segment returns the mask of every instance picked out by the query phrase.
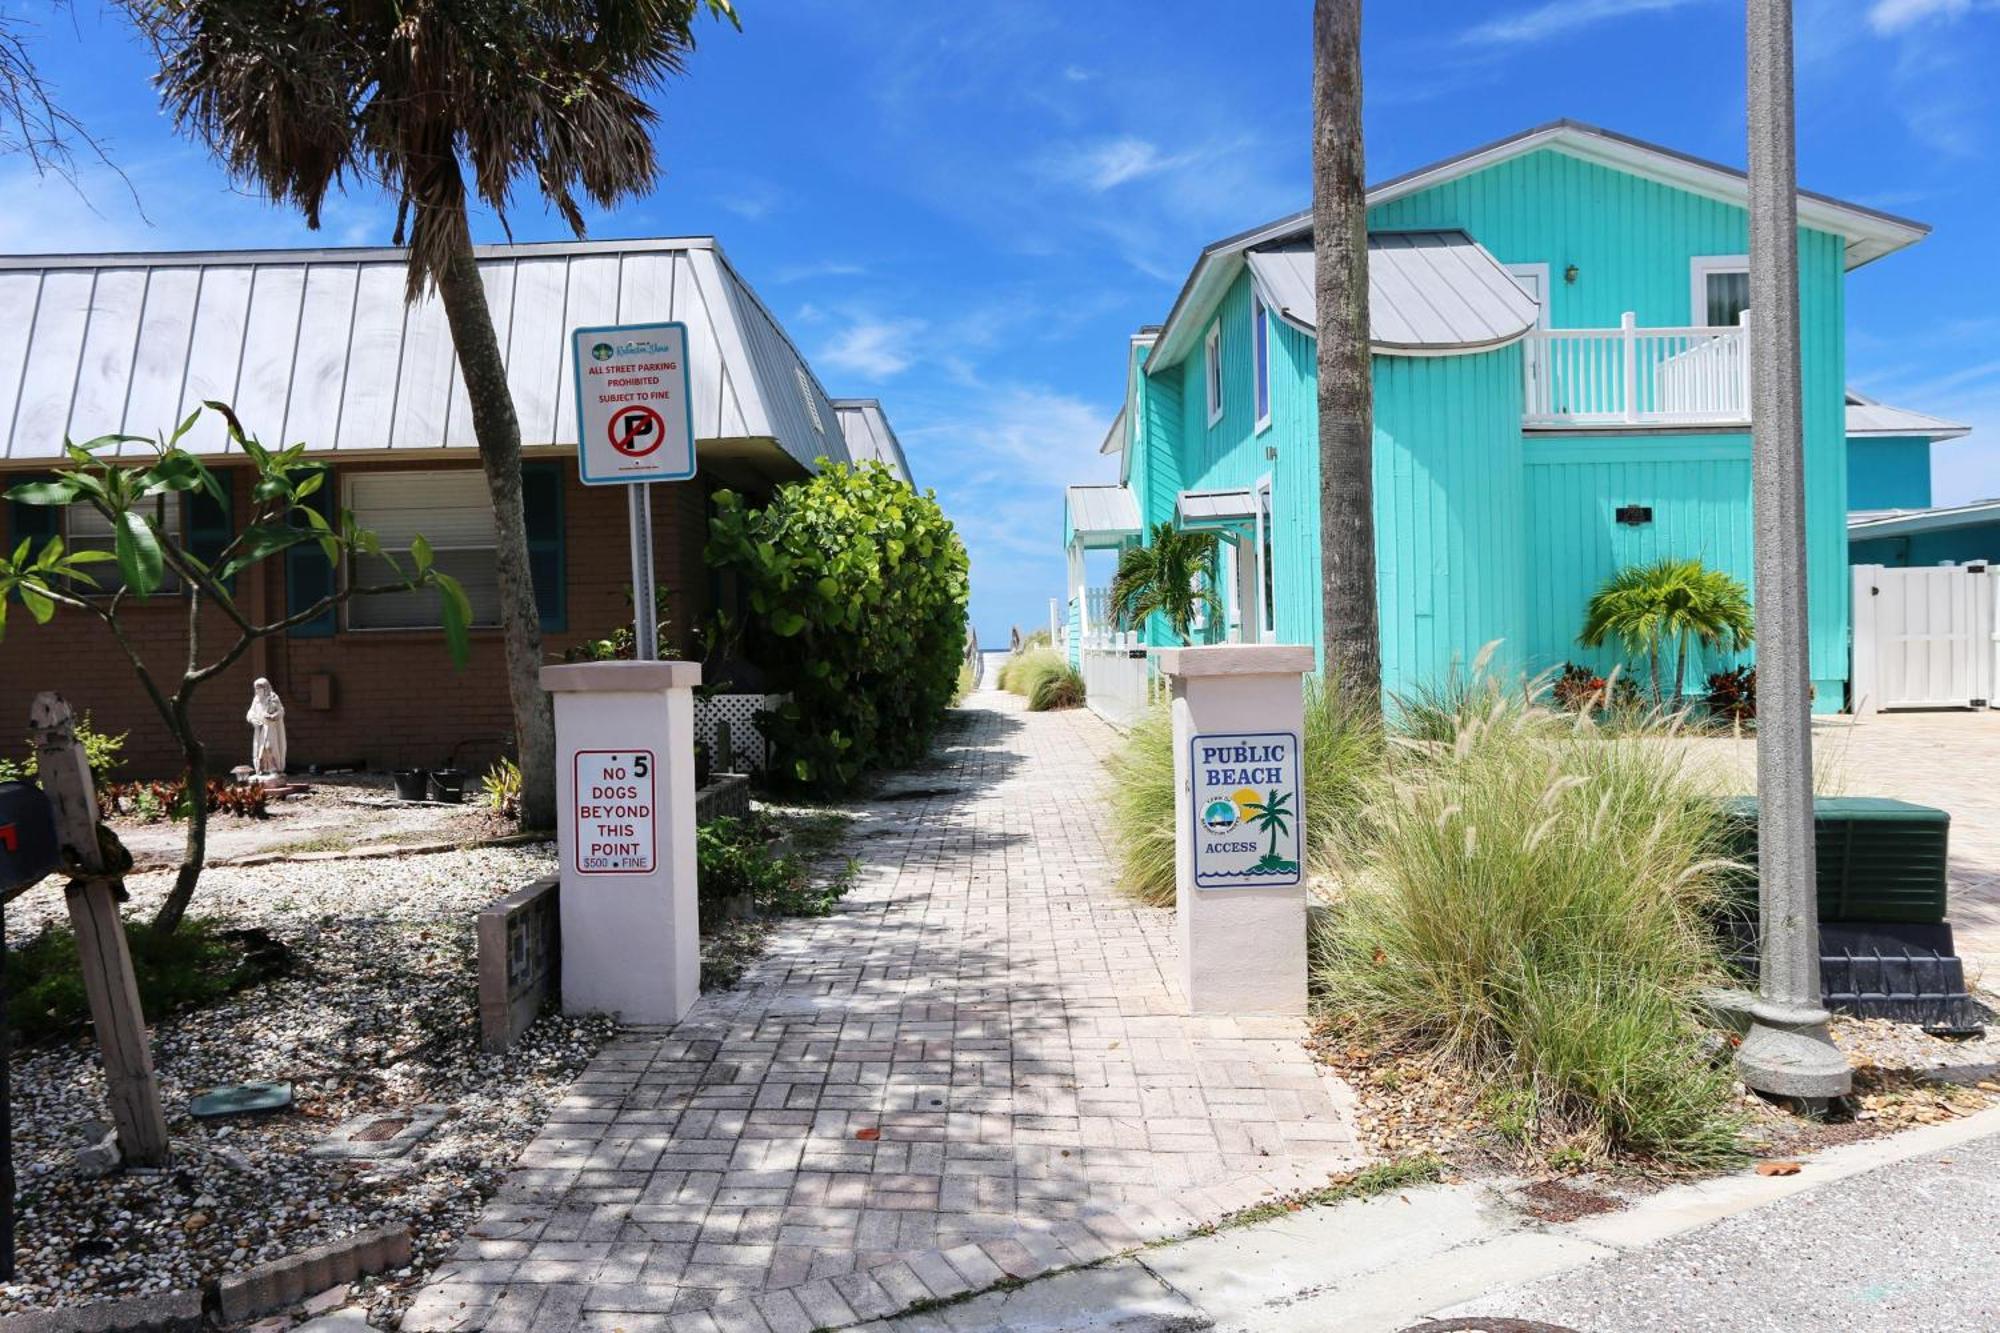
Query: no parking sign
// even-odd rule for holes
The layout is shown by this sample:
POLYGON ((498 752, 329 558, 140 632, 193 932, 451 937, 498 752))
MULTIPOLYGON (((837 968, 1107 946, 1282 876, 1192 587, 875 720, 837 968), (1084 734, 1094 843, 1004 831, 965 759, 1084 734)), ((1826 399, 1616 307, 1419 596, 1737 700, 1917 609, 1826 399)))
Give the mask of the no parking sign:
POLYGON ((618 484, 687 480, 695 475, 695 452, 688 382, 686 325, 676 322, 578 328, 572 333, 572 356, 578 417, 579 471, 586 484, 618 484))

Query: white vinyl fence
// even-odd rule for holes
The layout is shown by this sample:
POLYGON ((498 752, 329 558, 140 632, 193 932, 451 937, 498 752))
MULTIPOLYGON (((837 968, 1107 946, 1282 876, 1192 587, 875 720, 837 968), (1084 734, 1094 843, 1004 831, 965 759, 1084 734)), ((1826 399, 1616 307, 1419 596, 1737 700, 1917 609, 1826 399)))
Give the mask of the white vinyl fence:
POLYGON ((1902 568, 1860 564, 1853 567, 1853 626, 1851 687, 1856 715, 1887 709, 1991 706, 2000 677, 2000 572, 1983 563, 1902 568))
POLYGON ((1151 655, 1147 649, 1136 644, 1136 634, 1119 635, 1120 646, 1084 648, 1081 653, 1081 668, 1088 707, 1114 726, 1127 730, 1142 717, 1151 703, 1154 680, 1151 655))

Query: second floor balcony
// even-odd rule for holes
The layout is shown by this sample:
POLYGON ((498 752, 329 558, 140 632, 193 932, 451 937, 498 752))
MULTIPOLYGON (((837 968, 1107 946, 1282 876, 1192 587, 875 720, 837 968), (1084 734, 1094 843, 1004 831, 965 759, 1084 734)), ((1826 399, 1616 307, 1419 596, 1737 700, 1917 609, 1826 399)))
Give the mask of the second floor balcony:
POLYGON ((1525 390, 1523 424, 1528 429, 1581 429, 1615 427, 1747 426, 1750 416, 1750 373, 1748 316, 1735 327, 1642 328, 1628 312, 1616 329, 1538 329, 1528 332, 1523 344, 1525 390))

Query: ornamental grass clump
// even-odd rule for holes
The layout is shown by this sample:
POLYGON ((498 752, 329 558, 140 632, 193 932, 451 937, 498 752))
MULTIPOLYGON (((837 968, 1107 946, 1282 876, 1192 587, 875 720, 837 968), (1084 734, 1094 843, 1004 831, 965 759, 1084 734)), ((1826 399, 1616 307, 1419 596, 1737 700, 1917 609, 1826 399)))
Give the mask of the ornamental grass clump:
MULTIPOLYGON (((1035 701, 1038 691, 1055 688, 1048 683, 1076 674, 1062 655, 1051 649, 1043 648, 1029 651, 1010 659, 1002 666, 998 679, 1001 688, 1028 701, 1031 709, 1036 709, 1035 701)), ((1082 702, 1081 679, 1077 676, 1075 703, 1082 702)), ((1072 705, 1051 702, 1041 707, 1059 707, 1072 705)))
POLYGON ((1393 798, 1382 803, 1363 872, 1353 877, 1317 940, 1317 988, 1329 1015, 1382 1044, 1430 1052, 1528 1106, 1524 1134, 1538 1145, 1592 1157, 1629 1153, 1664 1167, 1700 1167, 1725 1161, 1737 1152, 1731 1078, 1712 1056, 1698 993, 1721 980, 1721 964, 1704 918, 1732 865, 1721 854, 1720 808, 1683 748, 1652 735, 1595 735, 1506 693, 1445 742, 1403 742, 1395 762, 1393 798))
MULTIPOLYGON (((1339 879, 1348 874, 1371 841, 1384 784, 1385 740, 1378 720, 1339 689, 1308 678, 1305 687, 1302 763, 1307 861, 1313 872, 1339 879)), ((1128 733, 1124 744, 1110 761, 1112 836, 1119 862, 1121 887, 1146 903, 1164 906, 1174 903, 1176 832, 1171 716, 1164 705, 1149 710, 1128 733)))

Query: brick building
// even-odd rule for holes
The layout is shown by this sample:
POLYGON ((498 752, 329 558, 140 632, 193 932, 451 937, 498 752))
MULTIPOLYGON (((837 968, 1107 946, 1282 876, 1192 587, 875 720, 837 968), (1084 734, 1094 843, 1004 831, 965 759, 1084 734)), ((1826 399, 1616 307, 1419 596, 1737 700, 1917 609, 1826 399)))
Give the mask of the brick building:
MULTIPOLYGON (((386 249, 0 257, 0 489, 44 473, 61 461, 63 439, 166 431, 206 398, 232 403, 246 428, 268 444, 303 442, 333 470, 324 494, 397 549, 421 532, 470 594, 478 623, 497 620, 492 518, 445 314, 435 299, 404 305, 404 253, 386 249)), ((530 550, 548 655, 630 622, 625 492, 579 482, 568 331, 576 326, 678 320, 687 324, 698 477, 652 487, 657 581, 668 595, 667 631, 684 650, 726 589, 702 562, 710 495, 726 486, 758 497, 830 460, 879 458, 908 479, 907 463, 876 402, 830 399, 795 345, 710 238, 481 247, 479 255, 522 429, 530 550)), ((292 764, 455 765, 478 770, 511 743, 499 632, 477 627, 469 667, 455 673, 437 624, 434 594, 355 599, 321 620, 266 639, 198 695, 197 726, 225 766, 249 741, 243 717, 254 677, 267 676, 287 702, 292 764)), ((15 614, 0 645, 0 717, 23 721, 33 692, 57 687, 102 730, 126 733, 129 772, 159 775, 177 767, 175 749, 106 628, 84 615, 61 610, 47 627, 15 614)), ((248 469, 212 413, 185 442, 231 480, 231 514, 206 501, 164 496, 154 519, 198 549, 251 504, 248 469)), ((240 606, 262 624, 316 600, 355 569, 333 569, 310 543, 247 571, 235 591, 240 606)), ((187 655, 183 604, 165 593, 122 614, 143 657, 171 681, 187 655)), ((0 541, 62 534, 72 546, 111 542, 99 515, 0 503, 0 541)), ((203 644, 228 643, 219 613, 203 644)), ((119 456, 143 460, 146 448, 125 444, 119 456)))

